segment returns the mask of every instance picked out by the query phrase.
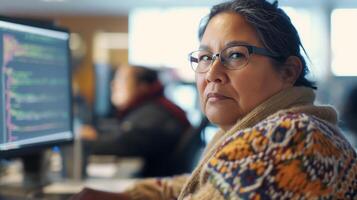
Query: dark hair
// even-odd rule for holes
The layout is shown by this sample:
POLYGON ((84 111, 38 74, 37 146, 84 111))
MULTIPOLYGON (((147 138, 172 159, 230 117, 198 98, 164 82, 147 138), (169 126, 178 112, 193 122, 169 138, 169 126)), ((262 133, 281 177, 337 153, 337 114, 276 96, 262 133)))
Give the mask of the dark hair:
POLYGON ((159 73, 155 70, 142 66, 133 66, 131 67, 135 68, 135 72, 136 80, 141 83, 151 84, 155 83, 159 81, 158 74, 159 73))
POLYGON ((299 37, 298 33, 287 14, 279 7, 277 1, 270 3, 265 0, 233 0, 216 5, 212 7, 209 14, 201 20, 199 31, 199 40, 201 40, 208 24, 211 19, 218 14, 224 12, 234 12, 244 17, 250 25, 254 27, 257 32, 260 39, 265 47, 271 52, 280 55, 281 58, 275 60, 279 63, 284 63, 289 56, 296 56, 301 60, 303 69, 294 85, 297 86, 304 86, 317 89, 314 82, 308 80, 306 77, 309 71, 305 60, 301 53, 300 48, 301 47, 306 55, 307 55, 299 37))

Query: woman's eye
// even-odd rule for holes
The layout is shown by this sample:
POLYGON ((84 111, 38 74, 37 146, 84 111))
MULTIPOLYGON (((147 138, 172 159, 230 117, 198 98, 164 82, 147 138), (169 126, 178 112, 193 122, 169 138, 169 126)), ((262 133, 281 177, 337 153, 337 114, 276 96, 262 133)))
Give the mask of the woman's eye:
POLYGON ((230 52, 228 59, 234 59, 232 60, 236 59, 240 59, 245 57, 244 54, 243 54, 239 52, 232 52, 231 54, 230 52))
POLYGON ((203 55, 199 56, 198 60, 201 61, 207 61, 211 60, 211 56, 207 55, 203 55))

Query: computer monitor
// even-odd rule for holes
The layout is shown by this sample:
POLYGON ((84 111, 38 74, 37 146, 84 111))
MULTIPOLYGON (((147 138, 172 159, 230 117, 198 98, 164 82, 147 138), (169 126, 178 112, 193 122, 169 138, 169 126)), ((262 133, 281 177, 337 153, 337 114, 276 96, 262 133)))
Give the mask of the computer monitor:
POLYGON ((199 99, 198 92, 196 88, 196 85, 192 82, 182 82, 178 81, 180 82, 175 82, 167 84, 165 88, 165 95, 176 104, 185 111, 188 118, 191 124, 198 127, 202 119, 202 114, 199 105, 199 99))
POLYGON ((63 29, 47 26, 41 26, 30 23, 7 18, 1 16, 0 21, 0 132, 0 158, 22 155, 29 152, 65 142, 73 141, 71 98, 71 81, 69 43, 69 32, 63 29))
POLYGON ((95 79, 95 96, 93 113, 95 119, 105 118, 110 116, 113 112, 113 110, 115 110, 111 101, 111 82, 113 78, 115 71, 111 65, 102 63, 98 63, 94 65, 95 79))

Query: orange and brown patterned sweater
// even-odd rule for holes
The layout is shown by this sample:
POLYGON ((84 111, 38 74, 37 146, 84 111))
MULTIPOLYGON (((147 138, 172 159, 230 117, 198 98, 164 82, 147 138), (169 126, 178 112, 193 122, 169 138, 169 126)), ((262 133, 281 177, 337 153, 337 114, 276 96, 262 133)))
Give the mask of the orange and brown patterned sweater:
POLYGON ((164 200, 197 200, 250 199, 254 200, 271 199, 312 199, 316 200, 333 199, 357 199, 357 156, 355 151, 337 127, 337 112, 329 106, 313 106, 314 93, 311 89, 300 87, 293 87, 279 93, 260 105, 241 119, 237 123, 232 129, 226 132, 222 131, 218 132, 208 146, 200 162, 194 171, 189 175, 171 178, 157 179, 151 179, 138 182, 133 189, 127 192, 133 199, 164 200))

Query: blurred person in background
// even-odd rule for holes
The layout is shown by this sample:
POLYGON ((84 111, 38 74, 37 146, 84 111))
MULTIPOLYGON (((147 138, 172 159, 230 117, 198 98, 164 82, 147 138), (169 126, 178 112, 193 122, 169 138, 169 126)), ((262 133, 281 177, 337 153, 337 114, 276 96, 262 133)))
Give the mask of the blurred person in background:
POLYGON ((139 180, 132 188, 122 193, 109 193, 86 188, 72 199, 101 199, 168 200, 173 199, 186 200, 261 199, 357 199, 357 154, 338 129, 337 124, 337 113, 333 107, 314 105, 316 86, 306 78, 308 68, 301 52, 303 48, 297 31, 284 11, 278 7, 277 2, 271 3, 265 0, 233 0, 213 6, 207 18, 203 19, 199 33, 200 47, 190 54, 191 65, 196 74, 196 82, 200 97, 201 109, 210 121, 220 128, 206 148, 201 160, 192 174, 169 178, 139 180))
POLYGON ((115 155, 121 157, 138 157, 143 159, 144 163, 143 170, 137 175, 141 177, 163 176, 172 175, 172 173, 168 167, 169 158, 183 134, 187 130, 191 127, 184 111, 164 96, 164 86, 159 80, 157 71, 141 66, 122 66, 116 72, 112 84, 112 93, 111 100, 117 111, 118 125, 118 129, 109 133, 99 133, 91 126, 84 126, 81 131, 82 138, 87 141, 84 146, 90 154, 109 155, 115 155))

